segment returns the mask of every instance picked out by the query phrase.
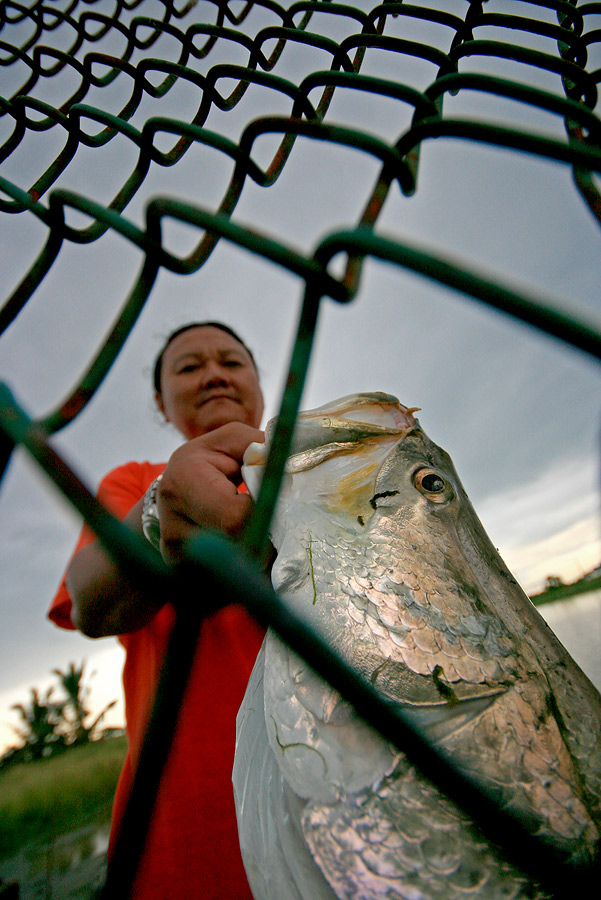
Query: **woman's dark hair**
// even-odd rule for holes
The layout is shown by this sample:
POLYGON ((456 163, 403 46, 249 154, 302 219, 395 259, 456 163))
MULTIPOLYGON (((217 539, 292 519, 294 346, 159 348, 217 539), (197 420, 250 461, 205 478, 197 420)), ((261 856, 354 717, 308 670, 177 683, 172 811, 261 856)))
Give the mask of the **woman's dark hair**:
POLYGON ((161 393, 161 371, 164 354, 167 348, 176 337, 189 330, 196 328, 200 328, 211 327, 216 328, 228 334, 236 340, 247 352, 256 371, 257 369, 256 362, 251 351, 235 331, 225 324, 215 321, 202 321, 200 322, 192 322, 182 326, 173 331, 167 338, 162 348, 155 361, 153 372, 153 382, 156 393, 161 393))

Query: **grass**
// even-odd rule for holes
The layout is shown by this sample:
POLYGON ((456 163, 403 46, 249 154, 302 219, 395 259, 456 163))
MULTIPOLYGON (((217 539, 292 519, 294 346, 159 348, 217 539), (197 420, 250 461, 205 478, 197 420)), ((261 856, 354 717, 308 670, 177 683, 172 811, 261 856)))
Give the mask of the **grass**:
POLYGON ((53 758, 15 765, 0 773, 0 858, 12 855, 31 841, 50 841, 80 824, 111 803, 126 751, 126 737, 118 737, 71 749, 53 758))
POLYGON ((540 593, 529 597, 535 605, 540 605, 558 600, 562 600, 578 594, 585 593, 601 589, 601 577, 584 578, 576 582, 547 589, 540 593))

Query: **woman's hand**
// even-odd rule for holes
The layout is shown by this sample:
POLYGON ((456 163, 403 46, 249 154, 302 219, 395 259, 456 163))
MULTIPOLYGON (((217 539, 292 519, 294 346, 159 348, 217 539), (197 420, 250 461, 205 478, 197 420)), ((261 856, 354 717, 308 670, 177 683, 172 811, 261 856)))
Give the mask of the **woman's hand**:
MULTIPOLYGON (((172 562, 180 560, 185 543, 199 527, 209 527, 234 535, 240 532, 251 508, 252 502, 248 495, 238 493, 237 487, 241 482, 241 461, 247 446, 254 441, 263 442, 264 432, 245 424, 233 422, 222 426, 184 444, 173 453, 164 472, 157 495, 161 534, 161 549, 166 560, 172 562)), ((72 616, 74 624, 87 636, 97 637, 134 631, 151 621, 165 600, 150 596, 120 570, 97 540, 79 550, 71 562, 67 572, 67 585, 74 604, 72 616)), ((142 534, 141 518, 143 503, 142 498, 123 519, 136 533, 142 534)))
POLYGON ((240 533, 251 509, 252 501, 247 493, 239 493, 237 489, 242 480, 241 469, 243 454, 251 442, 264 442, 264 432, 243 423, 231 422, 187 442, 173 453, 163 474, 157 494, 157 505, 160 521, 161 551, 166 561, 175 562, 181 558, 184 545, 198 528, 210 528, 234 536, 240 533))

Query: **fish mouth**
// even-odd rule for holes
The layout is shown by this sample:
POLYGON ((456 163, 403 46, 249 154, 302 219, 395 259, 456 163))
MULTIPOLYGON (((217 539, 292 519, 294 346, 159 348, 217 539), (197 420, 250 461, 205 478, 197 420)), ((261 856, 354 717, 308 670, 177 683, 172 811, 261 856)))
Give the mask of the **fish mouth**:
MULTIPOLYGON (((413 414, 418 408, 405 407, 395 396, 381 392, 366 392, 349 395, 315 409, 301 412, 297 417, 290 454, 286 466, 287 473, 297 473, 313 467, 335 455, 356 449, 359 442, 399 440, 419 425, 413 414)), ((244 467, 265 465, 277 419, 271 419, 265 430, 265 444, 251 444, 244 455, 244 467)))

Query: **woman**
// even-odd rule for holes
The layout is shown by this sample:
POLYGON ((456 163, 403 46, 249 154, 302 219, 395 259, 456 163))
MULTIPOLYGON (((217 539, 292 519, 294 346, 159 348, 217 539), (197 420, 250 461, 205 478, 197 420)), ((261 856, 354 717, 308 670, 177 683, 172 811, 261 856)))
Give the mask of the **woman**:
MULTIPOLYGON (((252 502, 241 488, 241 458, 250 442, 264 440, 259 427, 263 412, 263 399, 256 366, 250 351, 235 333, 221 323, 190 323, 169 336, 155 364, 155 401, 163 414, 186 439, 165 464, 129 463, 109 473, 100 485, 98 497, 133 529, 142 534, 144 496, 150 490, 156 498, 160 528, 160 549, 166 560, 177 561, 188 538, 200 527, 218 528, 232 536, 241 532, 252 502)), ((134 892, 135 898, 230 900, 251 898, 239 852, 231 780, 235 735, 235 717, 264 632, 242 608, 228 606, 203 623, 168 762, 163 775, 134 892)), ((140 750, 175 612, 172 604, 151 599, 121 573, 85 526, 49 615, 58 626, 78 629, 91 638, 117 634, 126 651, 123 677, 129 750, 116 794, 113 816, 113 837, 124 807, 140 750)), ((199 585, 198 602, 202 603, 202 589, 199 585)))

